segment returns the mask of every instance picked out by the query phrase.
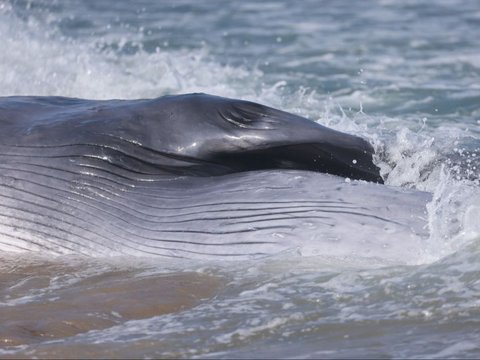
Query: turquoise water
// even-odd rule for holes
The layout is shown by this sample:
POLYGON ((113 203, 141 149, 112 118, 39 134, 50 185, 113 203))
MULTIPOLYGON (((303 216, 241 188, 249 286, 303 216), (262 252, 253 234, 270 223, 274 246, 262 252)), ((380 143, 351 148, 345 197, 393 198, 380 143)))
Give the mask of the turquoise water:
POLYGON ((21 304, 40 304, 61 294, 75 293, 77 283, 107 273, 121 274, 128 266, 128 280, 185 271, 222 278, 222 286, 193 307, 171 313, 121 321, 109 327, 67 335, 55 340, 38 336, 25 344, 0 350, 0 356, 187 357, 480 357, 480 114, 480 8, 479 1, 231 1, 94 1, 0 1, 0 95, 57 95, 98 99, 155 97, 167 94, 201 92, 256 101, 310 118, 322 124, 367 138, 377 150, 376 162, 389 185, 428 191, 434 195, 428 209, 429 246, 423 261, 413 266, 374 268, 357 259, 343 259, 287 257, 225 266, 220 263, 155 263, 129 259, 126 264, 77 259, 80 270, 64 270, 70 259, 35 260, 35 266, 59 266, 63 273, 47 272, 45 285, 32 285, 18 294, 19 282, 39 280, 32 273, 19 271, 32 261, 26 258, 4 259, 0 306, 0 329, 9 319, 7 309, 14 309, 21 304))

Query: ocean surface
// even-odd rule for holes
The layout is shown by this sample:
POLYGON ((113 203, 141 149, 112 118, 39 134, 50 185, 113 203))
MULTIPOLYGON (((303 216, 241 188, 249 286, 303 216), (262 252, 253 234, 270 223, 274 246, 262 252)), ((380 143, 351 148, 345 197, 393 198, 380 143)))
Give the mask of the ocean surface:
POLYGON ((54 95, 95 99, 130 99, 196 92, 250 100, 301 115, 328 127, 365 137, 377 150, 375 161, 388 185, 431 192, 432 200, 428 205, 429 248, 416 264, 384 266, 370 264, 368 260, 331 258, 326 254, 310 257, 291 254, 250 261, 171 261, 130 257, 97 258, 0 253, 0 357, 81 358, 169 358, 394 358, 480 358, 480 35, 480 1, 390 1, 307 0, 297 1, 188 1, 126 0, 0 1, 0 95, 54 95))

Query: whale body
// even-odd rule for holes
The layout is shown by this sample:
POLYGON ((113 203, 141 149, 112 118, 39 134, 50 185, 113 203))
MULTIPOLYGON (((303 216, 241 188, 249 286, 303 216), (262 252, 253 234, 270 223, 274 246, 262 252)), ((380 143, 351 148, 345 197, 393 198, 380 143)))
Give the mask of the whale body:
POLYGON ((307 255, 379 257, 388 261, 409 263, 420 255, 428 234, 426 223, 426 205, 431 197, 427 193, 386 186, 372 160, 373 148, 363 139, 326 128, 307 119, 255 103, 201 94, 189 94, 142 100, 116 100, 100 101, 54 97, 8 97, 0 99, 0 249, 7 251, 32 251, 93 256, 130 255, 210 259, 249 259, 291 251, 307 255))

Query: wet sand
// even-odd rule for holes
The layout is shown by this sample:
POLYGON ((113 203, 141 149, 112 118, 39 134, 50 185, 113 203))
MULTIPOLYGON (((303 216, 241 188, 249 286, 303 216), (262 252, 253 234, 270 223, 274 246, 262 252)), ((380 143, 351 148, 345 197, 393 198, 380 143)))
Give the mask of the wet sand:
MULTIPOLYGON (((148 318, 181 311, 192 307, 213 296, 222 284, 222 278, 213 275, 191 272, 175 272, 164 274, 150 274, 143 269, 124 267, 116 265, 76 261, 71 265, 64 261, 34 260, 11 256, 0 258, 0 348, 7 349, 23 345, 29 345, 29 352, 15 352, 16 357, 34 356, 45 357, 85 357, 108 356, 109 352, 102 344, 88 349, 73 349, 63 346, 60 353, 57 346, 43 346, 32 353, 32 345, 45 343, 50 340, 57 340, 98 329, 105 329, 132 320, 148 318)), ((4 356, 10 359, 11 355, 0 353, 0 357, 4 356)))

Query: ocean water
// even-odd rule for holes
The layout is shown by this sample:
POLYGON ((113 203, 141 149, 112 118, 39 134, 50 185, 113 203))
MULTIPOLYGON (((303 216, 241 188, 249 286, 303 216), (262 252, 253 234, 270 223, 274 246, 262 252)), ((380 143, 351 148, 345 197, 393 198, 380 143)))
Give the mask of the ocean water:
POLYGON ((335 259, 328 256, 306 257, 284 254, 266 259, 232 262, 170 261, 129 257, 104 259, 67 256, 0 254, 0 357, 89 357, 310 358, 381 357, 478 358, 480 354, 480 36, 480 1, 307 1, 158 1, 154 0, 0 1, 0 95, 55 95, 96 99, 130 99, 196 92, 251 100, 304 116, 324 125, 367 138, 377 150, 376 161, 388 185, 432 193, 428 209, 429 246, 423 259, 412 265, 379 266, 355 259, 335 259))

